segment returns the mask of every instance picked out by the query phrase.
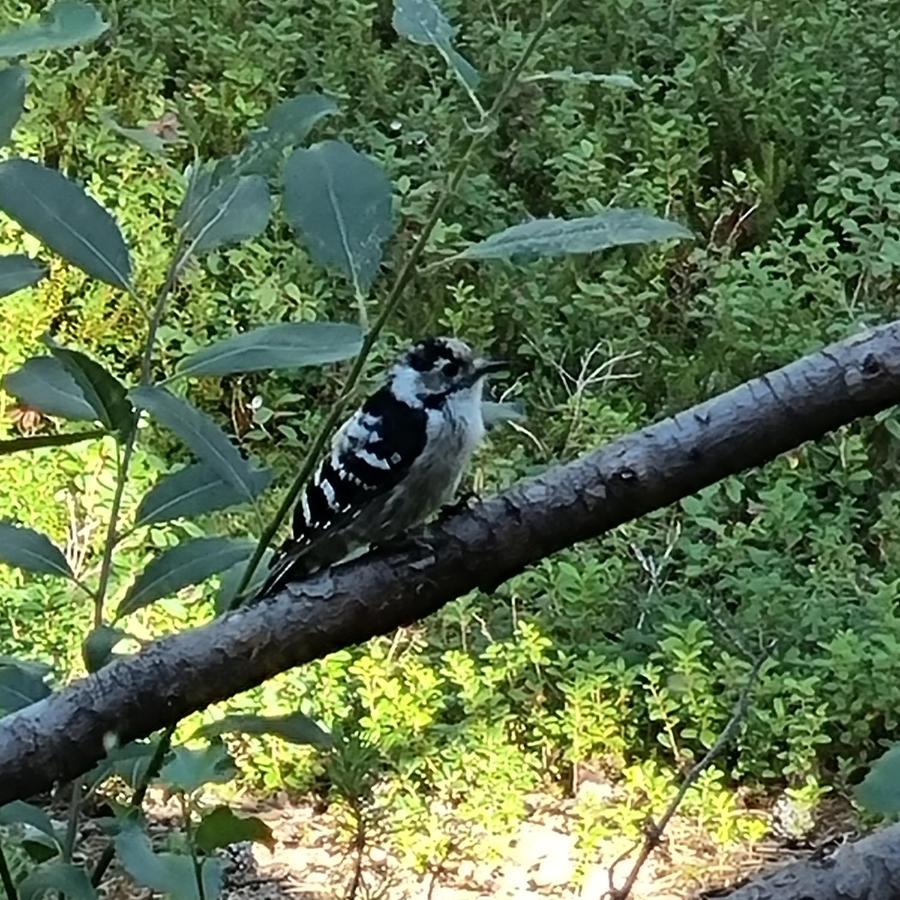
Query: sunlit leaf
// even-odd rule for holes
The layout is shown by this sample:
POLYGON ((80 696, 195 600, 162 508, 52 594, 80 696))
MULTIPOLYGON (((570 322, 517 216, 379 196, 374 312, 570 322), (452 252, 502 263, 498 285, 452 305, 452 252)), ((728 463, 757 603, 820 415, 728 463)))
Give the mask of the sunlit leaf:
POLYGON ((895 745, 872 764, 863 781, 856 787, 855 794, 857 801, 870 812, 886 815, 893 815, 900 812, 900 745, 895 745))
MULTIPOLYGON (((248 498, 245 493, 223 479, 216 470, 204 463, 195 463, 165 476, 144 496, 137 511, 135 524, 140 526, 168 521, 184 517, 192 517, 246 502, 248 498)), ((252 470, 249 478, 256 497, 270 485, 272 478, 271 470, 252 470)))
POLYGON ((91 404, 86 401, 84 392, 60 360, 52 355, 28 359, 21 368, 3 377, 2 385, 5 390, 24 404, 45 414, 62 417, 71 420, 95 420, 99 418, 91 404))
POLYGON ((118 609, 117 618, 125 616, 157 600, 175 593, 185 587, 201 583, 211 576, 227 569, 238 562, 249 557, 255 545, 252 541, 221 537, 209 537, 188 540, 166 550, 155 557, 135 579, 118 609))
POLYGON ((124 386, 101 365, 81 352, 60 346, 48 338, 45 342, 53 355, 62 365, 67 373, 72 377, 81 391, 84 398, 94 411, 98 420, 108 429, 123 434, 133 425, 135 413, 124 386))
POLYGON ((331 140, 316 144, 309 148, 295 150, 286 163, 284 171, 284 205, 287 218, 307 247, 314 260, 324 266, 337 268, 351 281, 357 294, 363 297, 367 294, 379 270, 385 243, 393 232, 390 183, 381 166, 343 142, 331 140))
POLYGON ((95 900, 97 895, 85 870, 71 864, 58 861, 44 863, 32 869, 18 886, 19 900, 39 900, 49 891, 61 893, 76 900, 95 900))
POLYGON ((259 735, 264 734, 273 735, 295 744, 305 744, 326 747, 333 746, 332 736, 308 716, 297 711, 283 716, 262 716, 250 714, 236 714, 228 715, 218 721, 203 725, 196 734, 210 737, 227 733, 235 733, 259 735))
POLYGON ((26 77, 25 70, 19 66, 9 66, 0 72, 0 147, 4 146, 9 142, 13 130, 23 111, 26 88, 26 77))
POLYGON ((128 637, 127 632, 109 625, 101 624, 90 631, 82 645, 82 656, 86 669, 90 673, 96 672, 112 660, 114 647, 122 640, 128 637))
POLYGON ((628 75, 623 73, 609 74, 575 71, 570 66, 563 69, 531 74, 519 79, 524 82, 548 81, 582 83, 598 83, 628 90, 640 90, 640 86, 628 75))
POLYGON ((42 699, 50 694, 50 689, 44 680, 44 676, 19 665, 1 665, 0 670, 0 714, 7 714, 26 707, 42 699))
POLYGON ((44 265, 25 255, 16 254, 0 256, 0 297, 7 296, 36 283, 46 276, 48 270, 44 265))
POLYGON ((242 456, 223 431, 207 416, 185 401, 176 397, 163 388, 143 387, 132 391, 131 396, 136 405, 150 413, 154 419, 177 435, 191 450, 200 461, 205 463, 225 481, 239 491, 249 501, 257 494, 259 473, 242 456))
POLYGON ((69 578, 73 575, 72 571, 61 550, 53 544, 47 536, 32 529, 5 521, 0 521, 0 562, 31 572, 61 576, 69 578))
POLYGON ((220 743, 213 743, 202 749, 192 749, 182 746, 173 748, 173 756, 160 771, 158 781, 173 790, 190 793, 209 783, 226 783, 232 780, 238 772, 225 747, 220 743))
POLYGON ((275 840, 271 828, 259 818, 237 816, 228 806, 220 806, 205 814, 196 830, 195 837, 197 846, 206 853, 210 853, 216 849, 240 842, 249 841, 260 843, 275 851, 275 840))
POLYGON ((102 35, 110 27, 95 7, 79 0, 59 0, 36 22, 24 24, 15 29, 0 34, 0 58, 17 56, 49 50, 62 49, 88 42, 102 35))
POLYGON ((393 27, 398 33, 419 44, 434 46, 439 50, 461 81, 472 91, 477 87, 480 79, 477 70, 460 54, 455 50, 452 44, 456 31, 434 0, 394 0, 393 27))
POLYGON ((266 180, 260 175, 248 175, 226 180, 203 198, 185 223, 184 238, 190 255, 198 255, 228 244, 232 244, 255 237, 265 229, 271 213, 271 198, 266 180))
POLYGON ((107 434, 106 430, 94 430, 79 433, 38 435, 30 437, 23 437, 6 440, 0 440, 0 455, 49 447, 70 445, 88 440, 96 439, 107 434))
POLYGON ((123 289, 128 289, 131 271, 129 252, 118 226, 110 214, 78 185, 56 171, 29 160, 13 158, 0 163, 0 209, 59 255, 91 276, 123 289))
POLYGON ((313 323, 283 323, 265 326, 228 338, 200 350, 183 360, 178 366, 178 374, 221 376, 234 373, 263 370, 289 369, 326 364, 351 358, 357 355, 361 347, 363 336, 361 330, 355 325, 340 323, 317 322, 313 323))
POLYGON ((610 209, 596 215, 570 219, 538 219, 508 228, 467 248, 452 259, 500 259, 588 253, 618 246, 692 237, 691 232, 678 224, 639 210, 610 209))

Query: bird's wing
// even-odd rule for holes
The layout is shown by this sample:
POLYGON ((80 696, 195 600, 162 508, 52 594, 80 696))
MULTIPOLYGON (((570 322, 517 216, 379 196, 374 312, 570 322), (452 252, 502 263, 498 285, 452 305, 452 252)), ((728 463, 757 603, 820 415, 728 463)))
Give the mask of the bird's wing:
POLYGON ((310 480, 294 509, 292 534, 272 560, 269 577, 257 596, 265 596, 293 578, 297 579, 309 573, 309 563, 314 562, 316 567, 332 564, 343 558, 348 548, 337 538, 369 504, 383 497, 402 480, 424 448, 426 439, 426 412, 398 400, 386 386, 371 396, 362 407, 347 420, 335 436, 330 455, 323 460, 310 480), (329 559, 329 550, 338 557, 329 559))

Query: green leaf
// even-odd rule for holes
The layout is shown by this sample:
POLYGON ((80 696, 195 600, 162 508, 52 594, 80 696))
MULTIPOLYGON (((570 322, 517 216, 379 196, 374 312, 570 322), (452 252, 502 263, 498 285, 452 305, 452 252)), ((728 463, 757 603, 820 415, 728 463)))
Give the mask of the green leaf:
POLYGON ((248 500, 252 500, 258 489, 258 472, 242 456, 223 431, 207 416, 185 401, 158 387, 142 387, 131 391, 131 397, 137 406, 148 411, 155 420, 176 434, 191 450, 200 461, 205 463, 225 481, 236 489, 248 500))
POLYGON ((5 665, 0 667, 0 712, 8 714, 28 706, 42 699, 51 693, 50 689, 46 684, 43 676, 27 668, 16 665, 5 665))
POLYGON ((60 360, 54 356, 32 357, 18 370, 5 376, 2 380, 3 388, 22 403, 43 413, 72 420, 97 420, 98 416, 91 404, 85 398, 85 394, 60 360))
POLYGON ((96 418, 108 429, 123 434, 134 424, 135 412, 128 398, 125 387, 99 364, 83 353, 60 346, 47 337, 45 342, 54 356, 58 360, 80 389, 84 398, 96 414, 96 418))
POLYGON ((31 870, 18 886, 20 900, 39 900, 49 891, 61 893, 76 900, 96 900, 97 895, 84 869, 75 866, 71 864, 57 861, 45 863, 31 870))
POLYGON ((9 295, 34 284, 46 276, 48 270, 45 266, 29 257, 21 254, 0 256, 0 297, 9 295))
POLYGON ((589 253, 612 247, 673 239, 684 239, 692 237, 690 232, 678 224, 639 210, 610 209, 597 215, 572 219, 539 219, 511 227, 467 248, 450 259, 505 259, 520 256, 542 256, 589 253))
POLYGON ((520 78, 522 82, 554 81, 559 82, 590 83, 599 83, 628 90, 640 90, 640 86, 628 75, 623 73, 613 74, 601 74, 590 72, 575 72, 570 66, 560 70, 555 70, 543 73, 537 73, 520 78))
POLYGON ((145 777, 150 763, 157 749, 158 740, 146 742, 134 741, 121 746, 114 747, 108 751, 106 756, 84 777, 89 786, 101 782, 111 775, 116 775, 124 780, 129 787, 135 788, 145 777))
POLYGON ((855 795, 858 802, 869 811, 885 815, 893 815, 900 812, 900 745, 895 745, 873 763, 863 781, 855 788, 855 795))
MULTIPOLYGON (((155 853, 146 834, 135 823, 131 823, 116 836, 115 843, 118 858, 124 868, 138 884, 177 900, 200 900, 193 861, 189 856, 175 853, 155 853)), ((206 859, 203 864, 201 876, 206 900, 213 900, 220 893, 224 869, 222 861, 217 859, 206 859)))
POLYGON ((0 521, 0 562, 31 572, 61 576, 69 578, 73 577, 72 571, 62 552, 43 534, 27 527, 16 525, 8 521, 0 521))
POLYGON ((236 243, 257 236, 266 228, 271 212, 271 199, 266 181, 261 175, 249 175, 226 180, 203 198, 184 225, 184 237, 187 247, 186 256, 202 254, 224 245, 236 243))
POLYGON ((394 0, 393 28, 401 35, 418 44, 434 46, 439 50, 462 83, 471 91, 477 88, 480 78, 476 69, 460 54, 452 46, 456 31, 434 0, 394 0))
POLYGON ((28 825, 50 838, 53 842, 57 844, 57 837, 52 823, 49 817, 41 808, 23 801, 17 800, 0 807, 0 825, 6 826, 20 823, 28 825))
POLYGON ((117 134, 136 144, 146 151, 155 156, 162 156, 167 146, 174 142, 165 139, 147 128, 131 128, 120 125, 109 113, 103 112, 100 117, 104 125, 117 134))
POLYGON ((96 8, 79 0, 60 0, 35 23, 28 23, 0 35, 0 58, 11 57, 49 50, 62 49, 90 41, 102 35, 109 27, 96 8))
POLYGON ((285 323, 263 326, 221 341, 202 349, 181 361, 177 370, 180 375, 209 375, 220 376, 241 372, 297 368, 325 364, 348 359, 357 355, 362 345, 362 332, 357 326, 343 323, 317 322, 313 323, 285 323))
POLYGON ((284 209, 289 222, 305 243, 313 259, 321 265, 336 267, 351 281, 358 297, 367 294, 378 272, 383 254, 383 246, 393 232, 391 209, 391 185, 381 166, 343 142, 331 140, 293 151, 284 168, 284 209))
MULTIPOLYGON (((215 597, 214 608, 216 616, 230 610, 237 595, 238 588, 248 561, 245 560, 222 573, 220 577, 220 587, 215 597)), ((270 547, 265 552, 244 591, 244 596, 252 596, 256 589, 260 588, 268 576, 269 563, 274 553, 270 547)))
POLYGON ((485 426, 490 429, 508 421, 522 421, 525 417, 524 405, 519 402, 507 402, 485 401, 482 404, 482 415, 485 426))
MULTIPOLYGON (((144 496, 137 511, 135 525, 141 526, 195 516, 247 502, 246 494, 226 481, 212 468, 204 463, 195 463, 165 476, 144 496)), ((255 497, 261 494, 271 484, 272 475, 271 470, 252 470, 250 478, 255 497)))
POLYGON ((116 618, 121 618, 159 599, 173 594, 187 586, 201 583, 212 575, 221 572, 249 556, 256 545, 251 541, 220 537, 190 539, 164 551, 152 560, 135 579, 119 607, 116 618))
POLYGON ((114 647, 123 639, 129 637, 128 633, 120 629, 105 624, 101 624, 90 631, 82 644, 82 656, 88 673, 94 673, 106 665, 112 660, 114 647))
POLYGON ((195 834, 196 845, 207 854, 218 848, 244 841, 251 841, 263 844, 274 852, 275 840, 271 828, 258 817, 238 817, 228 806, 220 806, 203 816, 195 834))
POLYGON ((129 252, 118 226, 110 214, 78 185, 56 171, 29 160, 13 158, 0 163, 0 208, 23 228, 69 262, 90 275, 112 285, 128 290, 131 271, 129 252))
POLYGON ((158 781, 173 790, 185 793, 191 793, 208 783, 226 783, 232 780, 237 773, 232 760, 224 746, 219 742, 213 743, 202 749, 192 749, 182 746, 173 748, 173 758, 161 769, 158 781))
POLYGON ((94 430, 85 432, 69 434, 52 434, 18 438, 0 441, 0 455, 48 447, 69 445, 105 436, 108 433, 104 430, 94 430))
POLYGON ((297 711, 288 715, 267 717, 249 714, 240 714, 228 715, 220 720, 203 726, 198 730, 197 735, 208 737, 234 732, 253 735, 270 734, 296 744, 312 745, 326 748, 333 746, 333 740, 330 734, 322 728, 312 719, 301 712, 297 711))
POLYGON ((28 855, 33 862, 42 863, 60 855, 58 843, 53 841, 41 834, 31 831, 22 837, 20 846, 28 855))
POLYGON ((25 70, 18 66, 9 66, 0 72, 0 147, 4 146, 9 142, 13 130, 23 111, 26 88, 26 77, 25 70))

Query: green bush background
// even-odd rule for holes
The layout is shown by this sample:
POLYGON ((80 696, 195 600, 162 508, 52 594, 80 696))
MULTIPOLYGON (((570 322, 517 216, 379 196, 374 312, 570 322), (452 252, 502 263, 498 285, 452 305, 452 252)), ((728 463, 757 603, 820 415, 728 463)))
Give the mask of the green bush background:
MULTIPOLYGON (((893 413, 862 423, 543 563, 490 595, 469 595, 422 624, 287 674, 230 704, 266 713, 301 708, 354 738, 350 761, 250 738, 239 748, 247 787, 364 792, 384 809, 388 830, 421 863, 441 853, 454 818, 472 841, 506 832, 524 813, 524 795, 540 789, 568 793, 586 769, 624 784, 632 814, 583 806, 583 847, 624 823, 639 827, 643 799, 664 797, 669 771, 701 755, 727 720, 755 647, 778 638, 779 653, 766 664, 741 743, 693 794, 694 810, 714 820, 722 841, 753 832, 753 822, 734 815, 737 783, 761 792, 788 784, 816 797, 829 785, 843 789, 896 733, 900 696, 900 500, 897 453, 900 423, 893 413)), ((489 492, 869 325, 896 316, 900 247, 900 25, 893 0, 790 2, 572 1, 540 50, 534 69, 631 73, 642 90, 546 81, 523 84, 432 238, 432 251, 447 251, 531 215, 576 215, 610 205, 644 207, 687 223, 699 238, 680 247, 637 249, 527 266, 465 266, 417 278, 380 353, 379 366, 411 337, 451 331, 516 362, 513 395, 527 403, 530 435, 508 428, 496 431, 475 466, 474 483, 489 492), (604 378, 577 390, 578 373, 616 358, 604 378)), ((144 291, 157 285, 169 253, 179 186, 162 165, 103 126, 102 111, 131 126, 177 108, 195 120, 203 156, 228 154, 277 99, 314 88, 339 98, 341 114, 317 126, 316 138, 340 134, 382 162, 394 183, 401 225, 388 262, 394 267, 414 238, 473 110, 437 55, 395 37, 389 2, 254 0, 108 2, 103 5, 116 30, 92 49, 34 59, 26 113, 15 135, 15 150, 74 174, 113 211, 129 236, 144 291)), ((185 278, 161 334, 166 361, 242 327, 279 319, 354 319, 354 303, 344 283, 314 267, 277 219, 260 241, 215 254, 185 278)), ((3 372, 34 353, 46 328, 90 350, 123 375, 135 371, 143 323, 130 299, 56 262, 50 280, 0 303, 3 372)), ((15 517, 83 550, 87 568, 95 564, 112 487, 111 444, 0 458, 0 515, 15 517)), ((242 422, 242 444, 288 477, 339 382, 339 371, 307 371, 200 381, 192 396, 232 431, 242 422)), ((90 608, 67 585, 0 571, 0 648, 53 662, 60 681, 81 670, 79 639, 89 628, 90 608)), ((444 6, 461 28, 461 48, 485 74, 485 92, 494 89, 537 23, 539 4, 470 0, 444 6)), ((114 574, 120 592, 151 552, 185 534, 250 527, 233 513, 141 534, 117 557, 114 574)), ((208 617, 211 589, 194 591, 132 618, 135 633, 146 638, 208 617)), ((187 457, 163 434, 147 430, 126 502, 130 511, 158 475, 187 457)), ((0 21, 17 21, 44 5, 0 0, 0 21)), ((38 248, 3 221, 0 249, 38 248)), ((11 433, 11 398, 0 395, 3 430, 11 433)))

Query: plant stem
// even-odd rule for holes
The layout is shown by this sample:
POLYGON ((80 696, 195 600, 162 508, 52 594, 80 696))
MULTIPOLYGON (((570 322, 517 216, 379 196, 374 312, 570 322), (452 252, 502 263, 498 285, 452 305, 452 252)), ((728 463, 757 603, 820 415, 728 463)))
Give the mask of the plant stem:
POLYGON ((263 532, 243 574, 231 606, 237 606, 265 552, 293 507, 302 489, 312 472, 343 410, 353 393, 362 375, 368 358, 382 330, 399 305, 403 292, 413 277, 433 231, 468 168, 472 155, 492 130, 498 115, 505 105, 522 72, 549 28, 554 17, 568 0, 557 0, 537 28, 487 111, 483 113, 478 126, 470 131, 459 152, 459 159, 436 200, 414 245, 404 261, 371 328, 367 333, 341 392, 321 424, 313 442, 271 522, 263 532))
POLYGON ((0 844, 0 882, 3 886, 7 900, 18 900, 18 892, 12 877, 2 846, 0 844))
POLYGON ((77 777, 72 784, 72 797, 70 802, 66 833, 62 851, 63 862, 71 862, 83 797, 83 777, 77 777))
POLYGON ((193 864, 199 900, 205 900, 205 895, 202 874, 202 861, 198 859, 194 836, 191 816, 192 812, 190 802, 184 793, 179 793, 179 797, 184 823, 184 829, 189 851, 193 864))

